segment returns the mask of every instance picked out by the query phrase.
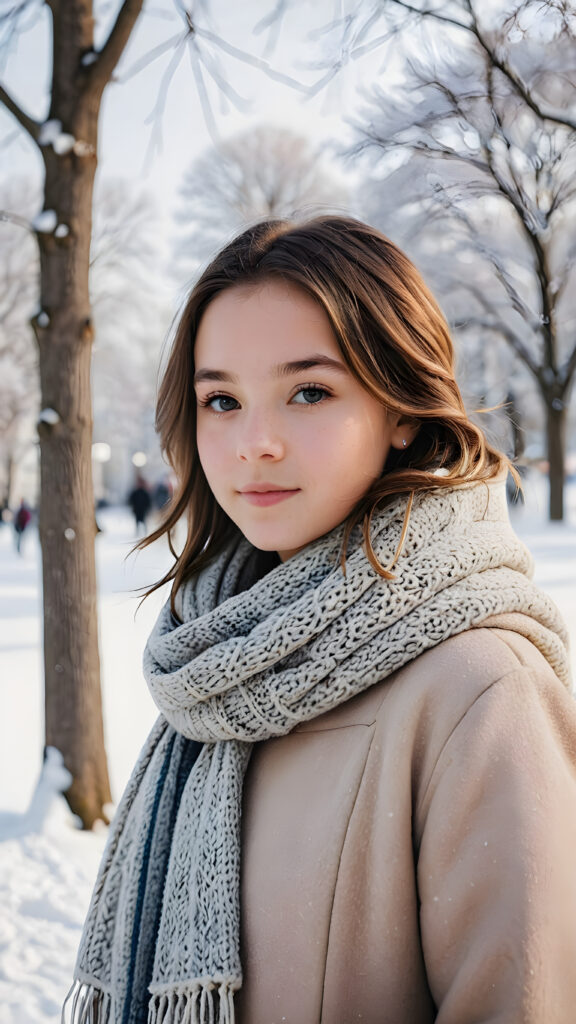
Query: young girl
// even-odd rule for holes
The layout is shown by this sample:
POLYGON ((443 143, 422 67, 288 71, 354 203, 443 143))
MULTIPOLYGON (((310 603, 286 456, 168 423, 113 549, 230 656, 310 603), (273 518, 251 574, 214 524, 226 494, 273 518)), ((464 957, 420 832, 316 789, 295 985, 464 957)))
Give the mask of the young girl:
POLYGON ((454 377, 453 353, 446 323, 414 267, 394 245, 368 226, 346 218, 325 217, 302 224, 263 222, 227 245, 195 284, 179 324, 159 395, 158 426, 164 450, 180 482, 165 521, 151 541, 187 518, 187 539, 167 577, 173 589, 145 650, 145 675, 161 713, 117 812, 86 924, 70 1000, 72 1020, 119 1024, 352 1024, 466 1024, 474 1022, 570 1024, 576 1004, 576 716, 569 690, 564 630, 552 603, 530 583, 531 557, 509 527, 503 490, 508 464, 467 417, 454 377))

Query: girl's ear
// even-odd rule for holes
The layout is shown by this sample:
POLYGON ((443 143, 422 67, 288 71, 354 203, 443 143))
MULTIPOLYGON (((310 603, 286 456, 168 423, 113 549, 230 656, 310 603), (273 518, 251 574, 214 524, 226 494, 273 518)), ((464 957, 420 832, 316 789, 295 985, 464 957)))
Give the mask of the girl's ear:
POLYGON ((408 448, 417 435, 421 425, 420 421, 413 418, 402 415, 398 415, 393 418, 392 422, 391 447, 400 450, 408 448))

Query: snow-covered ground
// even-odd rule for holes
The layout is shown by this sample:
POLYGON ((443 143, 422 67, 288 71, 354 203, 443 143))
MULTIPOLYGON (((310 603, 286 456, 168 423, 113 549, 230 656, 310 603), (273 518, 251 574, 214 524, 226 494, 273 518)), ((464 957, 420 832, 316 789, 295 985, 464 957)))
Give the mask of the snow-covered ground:
MULTIPOLYGON (((61 1003, 69 984, 81 927, 105 838, 105 829, 89 834, 78 831, 62 797, 52 795, 63 772, 54 752, 41 790, 33 797, 41 766, 43 738, 39 549, 34 529, 24 538, 22 557, 15 553, 11 528, 0 528, 0 923, 0 1024, 57 1024, 61 1003)), ((139 599, 133 590, 159 579, 170 560, 166 546, 161 542, 124 561, 134 539, 132 520, 126 509, 111 509, 98 514, 103 530, 97 541, 100 600, 101 655, 108 755, 114 796, 118 798, 156 712, 139 671, 143 647, 163 597, 155 594, 137 611, 139 599)), ((513 510, 514 525, 536 557, 536 581, 555 598, 573 635, 572 654, 576 674, 576 483, 569 488, 567 523, 546 524, 543 482, 536 478, 526 483, 526 505, 513 510)))
MULTIPOLYGON (((0 528, 0 825, 0 1024, 42 1024, 59 1021, 62 1000, 69 986, 80 930, 105 840, 105 831, 87 834, 77 829, 63 799, 47 795, 28 813, 40 772, 43 752, 43 706, 39 545, 35 529, 24 535, 21 557, 15 552, 11 527, 0 528)), ((114 799, 118 798, 156 713, 140 671, 143 647, 163 598, 153 594, 137 611, 140 597, 134 590, 159 580, 171 560, 163 542, 125 560, 135 540, 132 516, 126 509, 109 509, 97 514, 103 531, 96 541, 100 599, 100 639, 107 747, 114 799)))

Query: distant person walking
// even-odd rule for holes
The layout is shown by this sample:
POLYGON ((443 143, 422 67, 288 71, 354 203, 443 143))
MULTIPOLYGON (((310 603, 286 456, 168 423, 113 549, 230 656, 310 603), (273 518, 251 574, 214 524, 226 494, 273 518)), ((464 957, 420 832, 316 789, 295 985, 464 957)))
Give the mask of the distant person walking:
POLYGON ((16 549, 20 555, 23 535, 31 520, 31 510, 23 498, 14 518, 14 524, 16 549))
POLYGON ((132 510, 135 520, 137 534, 141 532, 146 534, 146 519, 151 507, 151 497, 146 483, 143 477, 138 476, 136 482, 136 486, 129 495, 128 502, 132 510))

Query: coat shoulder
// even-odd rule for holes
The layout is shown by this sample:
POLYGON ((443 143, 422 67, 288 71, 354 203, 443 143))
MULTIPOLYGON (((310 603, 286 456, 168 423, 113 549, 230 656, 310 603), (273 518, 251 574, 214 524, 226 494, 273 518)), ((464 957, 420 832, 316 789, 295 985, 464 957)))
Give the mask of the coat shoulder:
POLYGON ((469 629, 444 641, 420 655, 382 681, 332 711, 297 727, 297 732, 308 732, 355 726, 374 726, 383 716, 387 719, 395 707, 409 709, 412 716, 418 709, 442 717, 441 708, 451 708, 449 717, 456 721, 489 688, 507 676, 519 673, 530 687, 566 691, 545 658, 531 641, 512 629, 491 626, 469 629))

